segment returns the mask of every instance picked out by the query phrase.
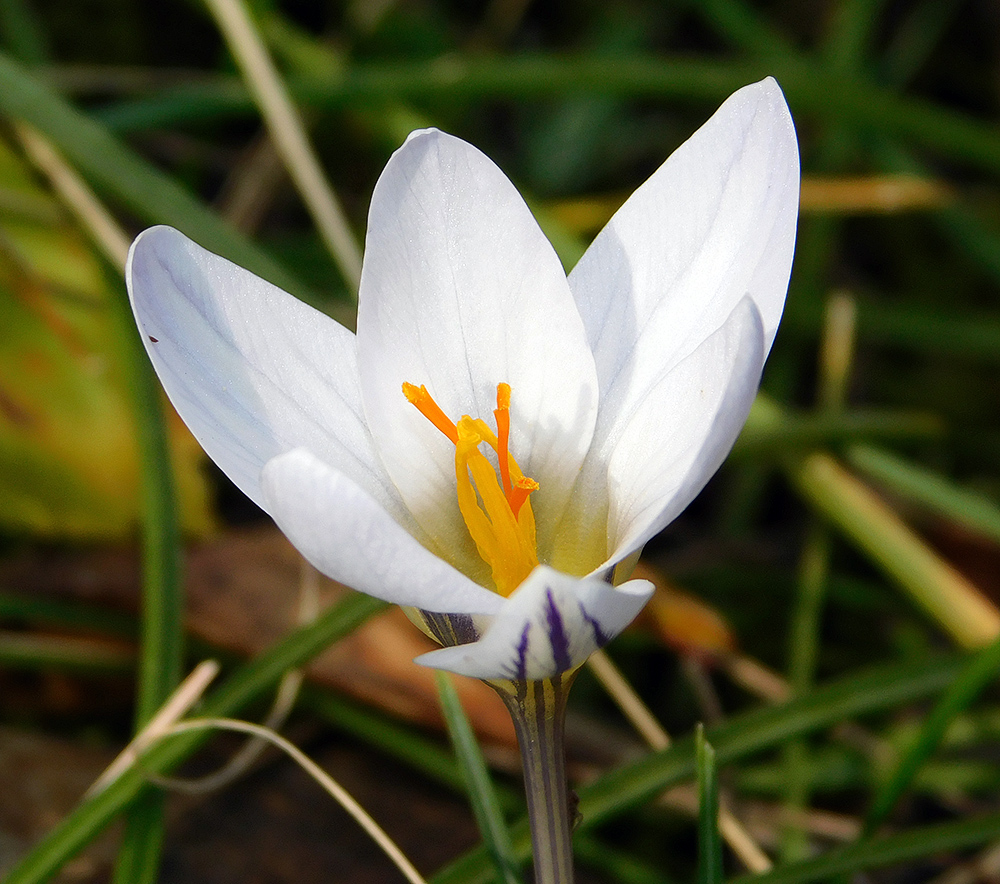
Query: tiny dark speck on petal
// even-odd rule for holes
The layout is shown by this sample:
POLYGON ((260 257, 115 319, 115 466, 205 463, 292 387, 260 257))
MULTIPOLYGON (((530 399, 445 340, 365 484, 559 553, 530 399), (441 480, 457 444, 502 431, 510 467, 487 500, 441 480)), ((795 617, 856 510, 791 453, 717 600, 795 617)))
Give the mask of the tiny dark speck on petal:
POLYGON ((150 335, 148 337, 151 342, 154 343, 158 343, 159 339, 150 335))

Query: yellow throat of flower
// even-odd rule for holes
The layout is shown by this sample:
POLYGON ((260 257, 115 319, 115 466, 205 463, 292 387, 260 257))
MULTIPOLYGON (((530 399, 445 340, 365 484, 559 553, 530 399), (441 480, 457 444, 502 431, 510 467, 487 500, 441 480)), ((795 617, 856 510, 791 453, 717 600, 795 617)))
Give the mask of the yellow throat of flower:
POLYGON ((450 420, 424 387, 403 382, 402 393, 425 417, 455 445, 456 490, 460 512, 481 557, 491 567, 496 591, 506 597, 523 581, 538 563, 536 548, 535 523, 529 497, 540 486, 534 480, 524 475, 509 450, 511 387, 504 382, 497 385, 496 433, 481 419, 464 416, 455 423, 450 420), (485 442, 496 454, 499 469, 495 469, 478 447, 485 442))

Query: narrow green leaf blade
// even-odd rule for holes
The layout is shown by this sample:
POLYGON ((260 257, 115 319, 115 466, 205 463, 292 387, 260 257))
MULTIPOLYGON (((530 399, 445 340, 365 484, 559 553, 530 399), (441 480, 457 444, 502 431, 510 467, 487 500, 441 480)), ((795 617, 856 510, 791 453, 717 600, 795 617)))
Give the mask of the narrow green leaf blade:
POLYGON ((985 496, 956 485, 942 476, 884 450, 870 446, 854 445, 847 450, 846 458, 853 467, 898 494, 945 518, 978 532, 995 541, 1000 542, 1000 506, 985 496))
POLYGON ((884 838, 858 841, 810 860, 786 865, 758 875, 744 875, 731 880, 731 884, 803 884, 810 881, 831 880, 835 877, 905 862, 952 850, 974 847, 997 839, 1000 834, 1000 813, 914 829, 884 838))
POLYGON ((695 736, 697 783, 698 799, 698 868, 697 879, 700 884, 721 884, 723 879, 722 850, 718 826, 719 809, 714 748, 706 741, 703 724, 698 724, 695 736))
MULTIPOLYGON (((136 734, 140 732, 180 683, 184 654, 182 551, 177 497, 166 422, 157 378, 137 334, 123 283, 118 284, 118 297, 112 297, 113 315, 124 354, 132 409, 135 420, 141 480, 142 524, 142 556, 141 637, 135 717, 136 734)), ((151 792, 129 810, 114 876, 114 884, 154 884, 158 880, 164 833, 164 795, 151 792)))
POLYGON ((996 680, 1000 666, 1000 638, 973 657, 951 685, 927 718, 917 737, 900 758, 892 775, 874 800, 866 825, 869 832, 885 821, 898 799, 909 786, 923 765, 939 746, 949 725, 966 709, 987 686, 996 680))
MULTIPOLYGON (((184 734, 157 744, 144 757, 144 770, 130 769, 101 792, 83 801, 19 862, 5 880, 5 884, 38 884, 51 878, 66 862, 83 848, 142 793, 146 786, 145 771, 167 772, 197 750, 210 736, 210 731, 184 734)), ((363 595, 353 594, 310 624, 295 631, 263 654, 243 667, 205 700, 201 710, 205 717, 230 717, 274 686, 287 670, 302 666, 333 642, 349 633, 375 613, 386 608, 383 602, 363 595)))
POLYGON ((308 288, 288 271, 206 207, 175 181, 140 158, 101 126, 73 107, 46 85, 7 55, 0 51, 0 114, 27 122, 42 132, 79 171, 102 193, 111 196, 148 223, 164 223, 177 227, 209 250, 219 253, 274 283, 300 296, 308 295, 308 288))
POLYGON ((495 868, 498 879, 506 884, 516 884, 520 881, 517 858, 514 853, 506 823, 483 756, 450 676, 443 671, 436 671, 435 676, 442 709, 459 765, 466 783, 466 788, 481 835, 495 868))
MULTIPOLYGON (((769 707, 734 717, 708 732, 718 764, 727 764, 754 753, 849 718, 892 707, 941 690, 951 684, 967 657, 951 657, 881 667, 818 687, 808 695, 775 707, 769 707)), ((609 773, 580 790, 581 829, 593 827, 636 806, 666 788, 695 777, 694 738, 678 740, 671 748, 655 753, 609 773)), ((492 867, 484 849, 473 850, 429 879, 435 884, 485 884, 492 879, 492 867)), ((510 828, 516 856, 527 857, 530 851, 530 833, 525 819, 510 828)))

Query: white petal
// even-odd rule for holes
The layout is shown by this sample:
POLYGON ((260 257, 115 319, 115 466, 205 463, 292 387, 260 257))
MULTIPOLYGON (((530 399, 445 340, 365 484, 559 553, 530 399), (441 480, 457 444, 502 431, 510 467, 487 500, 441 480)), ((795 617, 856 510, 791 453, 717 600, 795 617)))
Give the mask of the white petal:
POLYGON ((551 677, 581 665, 593 652, 616 636, 637 615, 654 590, 652 584, 644 580, 633 580, 616 587, 597 578, 573 578, 546 566, 538 566, 511 596, 478 641, 425 654, 417 658, 417 663, 477 678, 506 678, 536 680, 551 677))
POLYGON ((417 520, 442 544, 460 543, 471 549, 455 500, 454 448, 400 393, 403 381, 425 386, 452 421, 467 413, 493 424, 497 383, 506 382, 512 387, 511 450, 524 471, 542 484, 532 498, 542 551, 550 541, 546 532, 557 520, 591 439, 597 408, 596 375, 583 328, 559 260, 512 184, 488 158, 467 143, 434 130, 415 132, 390 160, 374 191, 370 212, 358 321, 359 358, 364 408, 385 467, 417 520))
POLYGON ((201 248, 175 229, 156 226, 139 235, 130 249, 126 275, 133 308, 146 349, 174 406, 211 457, 252 500, 264 507, 259 484, 260 470, 274 455, 304 445, 377 497, 382 505, 402 514, 404 510, 380 466, 362 417, 354 336, 330 318, 234 264, 201 248))
POLYGON ((360 591, 391 602, 435 612, 475 614, 492 614, 502 606, 503 598, 474 583, 426 549, 394 521, 377 502, 358 485, 305 450, 297 449, 272 459, 263 469, 261 484, 268 511, 296 548, 322 573, 360 591))
POLYGON ((782 311, 792 260, 798 204, 799 163, 795 131, 781 91, 771 78, 737 91, 624 205, 597 238, 569 277, 595 356, 601 387, 601 412, 595 438, 598 444, 612 434, 665 369, 685 358, 726 321, 740 300, 749 295, 762 317, 765 355, 770 348, 782 311))
POLYGON ((608 528, 609 565, 635 551, 674 519, 697 495, 725 459, 744 424, 757 391, 764 359, 764 330, 755 303, 746 297, 735 309, 724 326, 701 344, 693 353, 651 385, 630 415, 624 415, 607 467, 610 503, 608 528))

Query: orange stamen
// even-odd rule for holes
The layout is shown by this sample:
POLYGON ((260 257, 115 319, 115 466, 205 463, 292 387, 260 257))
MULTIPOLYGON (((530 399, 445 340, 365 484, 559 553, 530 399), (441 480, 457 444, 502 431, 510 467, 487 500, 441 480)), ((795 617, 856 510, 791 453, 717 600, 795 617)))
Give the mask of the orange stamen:
POLYGON ((538 490, 539 484, 531 478, 523 476, 516 481, 513 488, 507 495, 508 502, 515 519, 518 518, 520 510, 532 492, 538 490))
POLYGON ((455 466, 457 501, 461 516, 480 556, 491 569, 495 590, 505 596, 518 587, 538 563, 535 520, 529 497, 540 485, 525 475, 509 450, 511 388, 506 382, 497 385, 496 435, 485 421, 465 415, 454 424, 428 393, 426 387, 403 382, 402 390, 407 400, 455 445, 455 466), (497 468, 491 465, 491 459, 480 449, 480 445, 489 447, 497 455, 497 468))
MULTIPOLYGON (((498 440, 497 453, 503 489, 510 503, 511 502, 512 486, 510 475, 509 454, 510 411, 511 389, 509 384, 501 383, 497 385, 497 408, 494 412, 497 428, 497 434, 498 440)), ((511 507, 516 518, 517 511, 511 503, 511 507)))
POLYGON ((412 404, 439 430, 455 445, 458 441, 458 434, 456 425, 447 416, 437 404, 431 396, 424 385, 418 387, 405 381, 402 385, 402 391, 407 400, 412 404))

